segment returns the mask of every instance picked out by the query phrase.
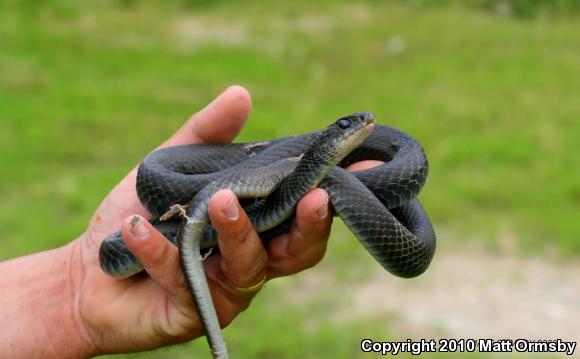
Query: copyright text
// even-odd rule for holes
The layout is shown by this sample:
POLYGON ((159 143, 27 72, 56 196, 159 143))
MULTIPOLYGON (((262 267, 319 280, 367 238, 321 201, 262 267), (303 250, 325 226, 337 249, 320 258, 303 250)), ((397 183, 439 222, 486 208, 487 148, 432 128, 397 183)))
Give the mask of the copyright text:
POLYGON ((364 352, 371 352, 395 356, 401 353, 409 353, 416 355, 432 352, 469 352, 492 353, 499 352, 506 353, 510 352, 529 353, 561 353, 569 356, 574 354, 578 342, 559 339, 541 340, 519 339, 514 340, 510 339, 425 339, 415 340, 409 339, 402 341, 376 341, 366 338, 361 340, 360 345, 360 349, 364 352))

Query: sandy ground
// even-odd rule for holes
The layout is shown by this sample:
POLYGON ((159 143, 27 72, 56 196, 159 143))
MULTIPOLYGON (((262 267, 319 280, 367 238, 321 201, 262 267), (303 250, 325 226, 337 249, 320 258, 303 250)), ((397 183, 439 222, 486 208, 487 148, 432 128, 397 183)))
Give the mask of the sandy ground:
MULTIPOLYGON (((341 320, 364 317, 386 317, 390 334, 401 338, 472 338, 548 340, 557 338, 578 342, 574 356, 580 358, 580 265, 577 261, 548 259, 539 257, 527 257, 514 254, 493 253, 482 248, 471 246, 456 248, 440 248, 429 270, 419 278, 406 280, 394 277, 378 268, 368 281, 351 285, 345 290, 352 299, 352 305, 342 307, 336 315, 341 320)), ((329 271, 320 271, 302 276, 298 284, 302 293, 331 288, 325 288, 335 274, 329 271)))
POLYGON ((361 314, 376 310, 383 312, 394 312, 392 323, 394 330, 416 333, 417 336, 467 338, 555 339, 580 340, 580 264, 571 262, 556 262, 543 259, 493 254, 478 248, 465 248, 438 254, 427 274, 411 281, 405 281, 379 273, 371 280, 353 289, 354 303, 354 312, 361 314))

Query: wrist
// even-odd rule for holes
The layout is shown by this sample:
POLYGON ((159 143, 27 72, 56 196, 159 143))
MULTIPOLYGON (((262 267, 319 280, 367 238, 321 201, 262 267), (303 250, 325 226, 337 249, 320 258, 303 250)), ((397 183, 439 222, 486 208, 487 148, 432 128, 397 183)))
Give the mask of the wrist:
POLYGON ((0 301, 3 309, 0 315, 0 321, 6 324, 0 339, 0 357, 25 358, 35 357, 52 358, 78 358, 87 357, 92 354, 92 341, 80 317, 78 309, 78 294, 82 279, 82 273, 77 272, 82 269, 78 243, 74 241, 66 246, 24 257, 14 259, 0 264, 0 271, 4 275, 0 280, 0 286, 5 290, 0 301))

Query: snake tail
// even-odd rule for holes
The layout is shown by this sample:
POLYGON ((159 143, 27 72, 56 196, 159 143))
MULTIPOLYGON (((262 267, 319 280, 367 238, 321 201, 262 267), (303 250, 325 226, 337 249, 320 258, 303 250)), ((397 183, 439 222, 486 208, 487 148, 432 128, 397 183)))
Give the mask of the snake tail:
POLYGON ((200 251, 200 238, 207 223, 203 221, 196 221, 186 217, 183 220, 177 237, 179 242, 180 254, 182 264, 187 281, 204 328, 207 340, 214 358, 217 359, 226 359, 229 357, 226 343, 221 332, 221 328, 218 317, 213 304, 203 266, 203 257, 200 251))
POLYGON ((202 322, 213 357, 217 359, 228 358, 228 352, 208 285, 203 266, 202 246, 209 223, 209 202, 213 195, 222 188, 227 188, 233 191, 238 198, 261 197, 269 195, 282 179, 294 170, 297 163, 296 159, 292 158, 275 162, 261 169, 241 171, 221 178, 205 186, 193 199, 187 209, 176 237, 182 265, 193 299, 202 322), (249 187, 239 180, 246 177, 251 173, 261 180, 259 186, 249 187), (273 176, 268 175, 273 171, 279 175, 273 176))

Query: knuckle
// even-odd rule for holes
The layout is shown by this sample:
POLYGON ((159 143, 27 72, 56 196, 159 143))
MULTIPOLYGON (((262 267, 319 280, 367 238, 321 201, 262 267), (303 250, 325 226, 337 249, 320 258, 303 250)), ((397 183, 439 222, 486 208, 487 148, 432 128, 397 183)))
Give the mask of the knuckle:
POLYGON ((318 245, 312 244, 298 253, 294 253, 290 254, 289 260, 292 267, 299 271, 304 270, 310 268, 314 266, 320 262, 324 256, 326 251, 326 244, 325 241, 322 245, 318 245))
POLYGON ((147 244, 147 246, 143 246, 144 256, 146 256, 147 262, 150 262, 152 264, 165 264, 172 261, 176 260, 175 256, 171 252, 171 244, 163 237, 153 236, 147 244))
POLYGON ((241 217, 239 221, 238 222, 238 231, 235 231, 232 235, 241 237, 240 238, 240 239, 244 239, 248 238, 253 235, 254 231, 253 227, 250 224, 246 217, 241 217))
POLYGON ((314 220, 311 218, 305 218, 302 220, 296 222, 296 235, 302 240, 311 242, 316 241, 319 239, 324 239, 328 237, 330 230, 330 222, 326 219, 319 220, 319 219, 314 220))
POLYGON ((240 216, 240 219, 235 223, 229 226, 227 226, 222 230, 223 234, 225 240, 233 241, 242 242, 251 237, 255 234, 254 230, 246 216, 240 216))

